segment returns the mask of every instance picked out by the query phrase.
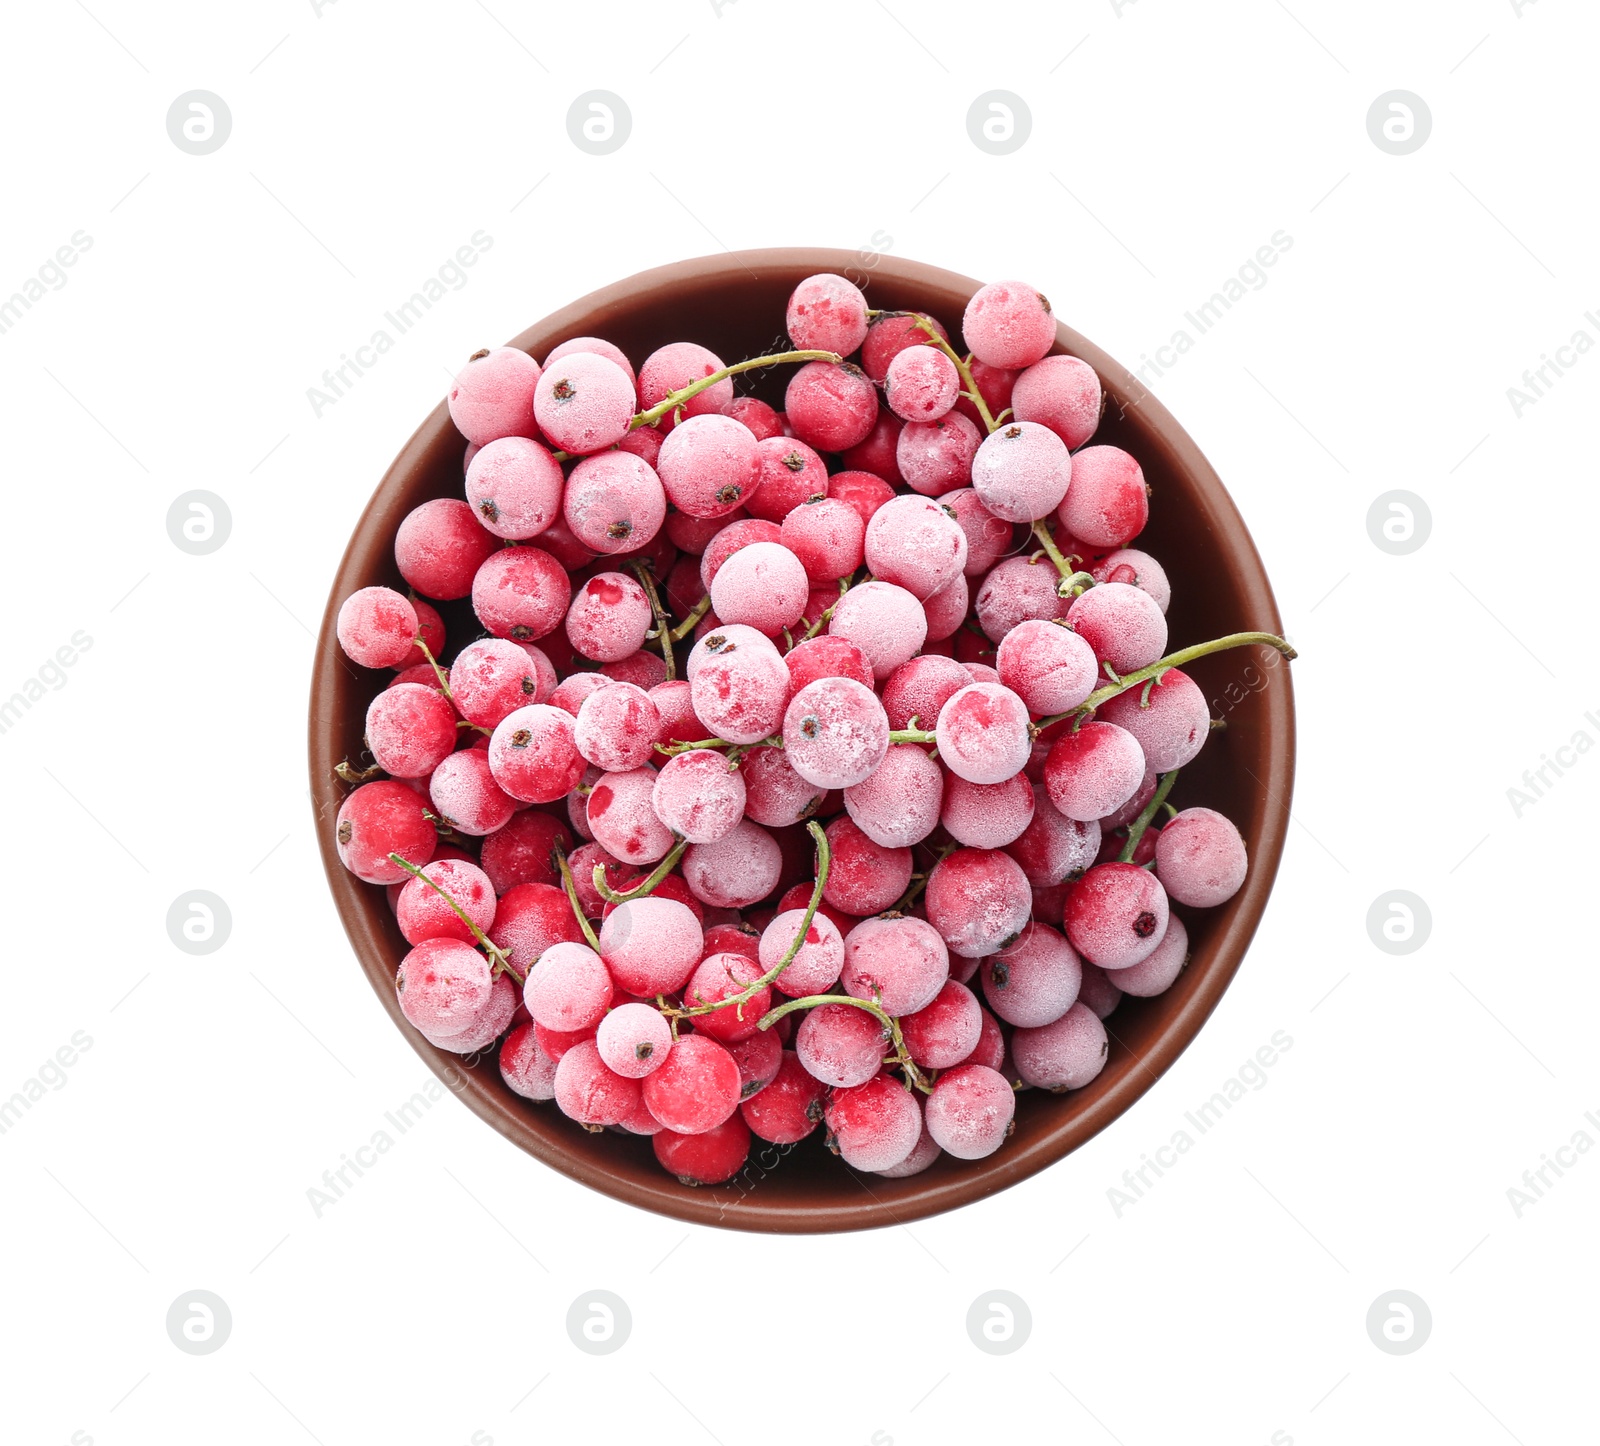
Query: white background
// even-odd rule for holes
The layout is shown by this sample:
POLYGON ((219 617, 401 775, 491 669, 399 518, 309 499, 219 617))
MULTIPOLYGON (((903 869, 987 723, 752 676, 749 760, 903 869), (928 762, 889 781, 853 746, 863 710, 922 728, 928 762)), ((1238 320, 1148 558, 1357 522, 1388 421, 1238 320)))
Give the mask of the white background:
POLYGON ((1600 1152, 1587 1154, 1518 1218, 1506 1193, 1600 1109, 1592 887, 1596 756, 1587 753, 1518 817, 1506 791, 1580 729, 1600 740, 1592 631, 1595 354, 1517 416, 1505 394, 1596 307, 1592 10, 1571 0, 1260 0, 946 4, 669 0, 642 5, 266 0, 247 6, 94 0, 10 9, 0 113, 8 137, 0 296, 82 229, 94 244, 0 342, 7 462, 2 697, 83 629, 93 646, 0 740, 9 817, 1 1097, 83 1030, 94 1043, 1 1140, 6 1305, 0 1339, 6 1441, 47 1443, 376 1442, 966 1443, 995 1438, 1096 1443, 1571 1442, 1589 1434, 1600 1152), (1294 825, 1274 899, 1240 977, 1192 1048, 1119 1123, 1063 1163, 993 1201, 901 1230, 815 1240, 688 1229, 606 1200, 535 1164, 447 1097, 320 1220, 306 1193, 428 1077, 356 968, 324 889, 304 782, 303 723, 315 625, 344 539, 383 469, 465 356, 620 275, 718 248, 803 243, 869 247, 1046 290, 1065 320, 1134 366, 1280 228, 1293 249, 1155 388, 1214 461, 1256 535, 1295 643, 1301 750, 1294 825), (319 420, 305 392, 480 228, 495 244, 449 297, 319 420), (1278 1029, 1294 1040, 1267 1080, 1120 1219, 1106 1193, 1278 1029), (565 1334, 568 1304, 595 1287, 627 1300, 634 1331, 615 1355, 582 1355, 565 1334), (189 557, 167 539, 168 504, 193 487, 225 497, 234 529, 220 552, 189 557), (227 900, 233 934, 217 954, 192 958, 167 940, 167 906, 192 888, 227 900), (625 97, 634 129, 615 155, 590 157, 567 138, 568 104, 597 87, 625 97), (182 1354, 165 1332, 168 1305, 198 1287, 229 1303, 233 1334, 215 1355, 182 1354), (1013 155, 985 155, 965 131, 972 98, 998 87, 1026 99, 1033 133, 1013 155), (194 157, 167 138, 168 105, 197 87, 225 97, 234 125, 222 149, 194 157), (1368 1305, 1398 1287, 1428 1302, 1433 1333, 1413 1355, 1383 1354, 1366 1335, 1368 1305), (1413 155, 1386 155, 1366 132, 1372 100, 1399 87, 1427 100, 1433 133, 1413 155), (1433 531, 1419 551, 1392 557, 1368 538, 1368 506, 1395 487, 1426 499, 1433 531), (994 1288, 1029 1302, 1032 1338, 1003 1358, 973 1348, 966 1310, 994 1288), (1393 888, 1427 900, 1432 937, 1405 958, 1373 946, 1366 911, 1393 888))

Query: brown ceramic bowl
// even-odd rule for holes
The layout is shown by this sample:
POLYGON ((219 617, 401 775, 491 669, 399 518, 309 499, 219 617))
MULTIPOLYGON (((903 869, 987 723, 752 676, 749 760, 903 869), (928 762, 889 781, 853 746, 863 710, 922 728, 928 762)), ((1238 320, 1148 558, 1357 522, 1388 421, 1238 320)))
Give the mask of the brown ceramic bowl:
MULTIPOLYGON (((318 643, 310 713, 310 781, 328 882, 360 965, 393 1021, 431 1068, 495 1129, 544 1163, 616 1199, 690 1222, 759 1231, 826 1232, 892 1225, 938 1213, 993 1194, 1057 1161, 1115 1120, 1167 1069, 1200 1029, 1236 972, 1263 912, 1279 862, 1289 815, 1295 744, 1290 672, 1266 649, 1211 655, 1189 669, 1228 724, 1182 774, 1177 802, 1218 808, 1239 824, 1252 862, 1245 886, 1225 907, 1206 911, 1179 910, 1191 930, 1192 961, 1172 989, 1154 1000, 1125 999, 1108 1021, 1112 1043, 1106 1068, 1088 1087, 1062 1097, 1031 1090, 1019 1094, 1014 1136, 991 1158, 969 1163, 945 1157, 923 1174, 900 1180, 857 1174, 825 1151, 819 1132, 788 1152, 756 1141, 745 1174, 721 1188, 686 1188, 658 1167, 648 1139, 588 1133, 547 1104, 529 1103, 504 1086, 493 1056, 470 1064, 428 1045, 400 1015, 393 980, 405 946, 381 888, 362 883, 341 867, 332 824, 344 790, 334 765, 361 757, 364 709, 388 675, 360 672, 344 660, 333 634, 337 606, 354 589, 376 583, 404 588, 393 561, 392 540, 405 513, 430 497, 461 496, 464 444, 441 401, 392 463, 355 529, 331 589, 318 643)), ((863 275, 857 252, 795 247, 704 257, 645 272, 587 296, 524 331, 510 343, 538 357, 572 335, 601 335, 620 345, 637 363, 662 343, 692 338, 730 360, 780 349, 786 298, 800 279, 825 270, 852 276, 877 308, 928 310, 956 333, 966 302, 981 283, 931 266, 883 256, 863 275)), ((1160 559, 1173 580, 1172 647, 1246 629, 1282 632, 1273 594, 1249 533, 1215 472, 1182 428, 1119 363, 1062 324, 1055 349, 1087 360, 1102 378, 1108 407, 1095 441, 1118 444, 1139 458, 1153 492, 1150 525, 1138 543, 1160 559)), ((786 368, 743 379, 779 406, 786 368)), ((464 615, 451 640, 457 647, 472 635, 464 615)))

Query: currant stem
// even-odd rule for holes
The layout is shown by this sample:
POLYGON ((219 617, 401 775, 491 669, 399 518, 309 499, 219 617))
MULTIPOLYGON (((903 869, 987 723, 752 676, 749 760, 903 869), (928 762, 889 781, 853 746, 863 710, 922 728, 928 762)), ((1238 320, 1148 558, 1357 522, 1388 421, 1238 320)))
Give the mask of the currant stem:
POLYGON ((710 608, 710 599, 708 595, 701 599, 680 624, 669 633, 672 642, 681 642, 691 633, 710 608))
POLYGON ((519 986, 525 983, 524 977, 512 966, 503 950, 496 946, 456 902, 453 897, 425 873, 423 869, 411 863, 398 853, 391 852, 388 856, 389 860, 414 877, 419 878, 443 898, 456 915, 460 918, 489 957, 493 967, 510 975, 519 986))
POLYGON ((954 364, 964 385, 964 393, 974 404, 984 424, 986 433, 993 433, 1000 425, 989 411, 986 403, 972 376, 968 362, 956 353, 950 345, 937 331, 929 319, 914 314, 913 326, 922 330, 930 337, 930 343, 945 353, 954 364))
POLYGON ((820 825, 813 821, 806 825, 816 844, 818 853, 817 874, 812 894, 791 944, 777 964, 737 993, 715 1002, 675 1009, 664 1009, 670 1020, 707 1014, 730 1006, 740 1007, 763 988, 771 985, 784 971, 796 956, 805 941, 822 898, 831 862, 831 853, 826 835, 820 825))
POLYGON ((1059 573, 1058 593, 1062 596, 1077 595, 1068 591, 1075 587, 1080 591, 1095 584, 1092 575, 1076 570, 1072 564, 1080 559, 1076 555, 1068 556, 1063 554, 1045 522, 1041 519, 1032 523, 1032 530, 1059 573))
POLYGON ((665 666, 667 682, 676 679, 675 661, 672 644, 672 635, 654 578, 648 565, 643 560, 636 560, 630 565, 646 594, 652 610, 665 666))
MULTIPOLYGON (((821 613, 817 620, 809 625, 801 640, 805 641, 817 636, 820 632, 830 621, 838 604, 838 600, 821 613)), ((839 599, 843 598, 852 584, 850 576, 838 579, 839 599)))
POLYGON ((907 728, 898 730, 891 730, 888 736, 890 744, 906 743, 921 744, 932 743, 936 741, 936 733, 916 728, 907 728))
POLYGON ((347 761, 342 761, 334 767, 335 775, 343 782, 354 785, 366 783, 382 776, 383 772, 381 766, 376 763, 362 770, 355 770, 347 761))
POLYGON ((926 1093, 932 1089, 909 1056, 898 1020, 891 1016, 875 1001, 844 994, 833 995, 815 995, 787 1001, 769 1012, 758 1023, 757 1028, 764 1031, 785 1015, 800 1009, 808 1009, 830 1004, 842 1004, 859 1008, 874 1015, 884 1027, 895 1050, 884 1063, 904 1068, 908 1084, 926 1093))
POLYGON ((596 864, 592 874, 594 887, 605 901, 615 904, 624 903, 650 895, 668 875, 681 857, 688 845, 688 840, 680 838, 652 872, 639 884, 626 892, 618 892, 611 889, 606 879, 604 866, 596 864))
POLYGON ((419 634, 413 641, 423 654, 426 661, 432 669, 436 677, 441 691, 445 697, 453 702, 453 697, 451 693, 447 674, 438 663, 426 642, 419 634))
POLYGON ((1241 646, 1264 645, 1277 649, 1286 659, 1293 660, 1298 656, 1297 652, 1286 640, 1271 633, 1251 631, 1232 634, 1185 648, 1168 655, 1154 663, 1123 676, 1116 682, 1096 690, 1079 708, 1041 719, 1032 728, 1035 736, 1049 726, 1073 717, 1085 717, 1112 698, 1168 671, 1207 655, 1241 646))
POLYGON ((1138 845, 1151 822, 1162 807, 1178 776, 1179 771, 1175 769, 1160 776, 1158 787, 1147 805, 1129 827, 1127 841, 1117 857, 1120 862, 1131 862, 1138 845))
POLYGON ((654 406, 635 415, 629 430, 653 424, 669 413, 720 381, 753 369, 775 365, 800 362, 823 361, 838 365, 844 360, 834 352, 822 350, 797 350, 753 358, 726 366, 675 391, 671 392, 654 406))
POLYGON ((573 912, 583 934, 590 947, 598 953, 600 949, 599 941, 583 911, 577 894, 575 881, 565 854, 558 842, 553 848, 553 854, 563 881, 563 885, 573 912))

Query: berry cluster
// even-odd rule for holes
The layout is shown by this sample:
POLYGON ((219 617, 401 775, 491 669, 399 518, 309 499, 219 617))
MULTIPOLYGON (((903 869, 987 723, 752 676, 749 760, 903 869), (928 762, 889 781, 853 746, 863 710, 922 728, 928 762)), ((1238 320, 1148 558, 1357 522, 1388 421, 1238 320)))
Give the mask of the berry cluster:
POLYGON ((370 768, 340 767, 351 790, 335 822, 339 857, 362 880, 386 886, 409 949, 395 979, 404 1016, 435 1046, 468 1055, 494 1048, 509 1088, 586 1126, 652 1136, 660 1164, 688 1184, 726 1181, 745 1163, 751 1136, 788 1146, 824 1125, 828 1144, 853 1168, 897 1177, 998 1150, 1011 1130, 1017 1089, 1081 1089, 1104 1067, 1107 1016, 1123 995, 1159 995, 1186 964, 1188 931, 1170 905, 1209 908, 1233 896, 1248 868, 1240 832, 1218 812, 1167 803, 1175 779, 1213 729, 1205 697, 1181 665, 1223 647, 1283 640, 1246 632, 1168 653, 1168 578, 1136 541, 1148 518, 1148 490, 1138 460, 1113 445, 1088 445, 1102 413, 1101 384, 1090 365, 1057 353, 1050 305, 1031 286, 1005 281, 978 290, 962 317, 963 356, 931 315, 875 311, 844 277, 818 274, 797 286, 786 309, 793 350, 730 365, 692 341, 662 346, 639 366, 599 337, 564 341, 540 363, 513 347, 477 352, 449 391, 450 414, 466 439, 465 498, 429 500, 400 524, 394 554, 412 595, 367 586, 343 601, 336 635, 354 663, 396 671, 365 717, 370 768), (468 598, 484 634, 448 656, 438 603, 468 598), (742 372, 790 364, 783 412, 733 388, 742 372))

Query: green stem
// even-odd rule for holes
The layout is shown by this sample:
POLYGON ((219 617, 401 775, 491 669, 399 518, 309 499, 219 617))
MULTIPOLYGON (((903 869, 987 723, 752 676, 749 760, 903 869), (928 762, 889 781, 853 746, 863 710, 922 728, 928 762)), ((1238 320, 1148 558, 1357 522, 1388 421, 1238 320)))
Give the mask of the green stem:
POLYGON ((1144 668, 1128 673, 1115 682, 1097 690, 1078 708, 1042 719, 1032 726, 1035 735, 1056 723, 1075 716, 1085 717, 1109 700, 1176 667, 1180 667, 1199 658, 1239 646, 1264 645, 1276 648, 1286 659, 1294 660, 1299 654, 1284 638, 1265 632, 1250 631, 1232 634, 1179 650, 1144 668))
POLYGON ((1082 560, 1075 555, 1067 556, 1062 553, 1044 520, 1037 520, 1032 525, 1033 532, 1060 575, 1058 594, 1064 597, 1076 595, 1096 583, 1092 575, 1074 568, 1073 562, 1082 560))
POLYGON ((414 877, 419 878, 443 898, 449 906, 468 928, 477 942, 489 956, 493 967, 510 975, 519 986, 525 983, 524 977, 512 966, 503 950, 496 946, 471 918, 467 915, 450 894, 425 873, 423 868, 416 866, 397 853, 391 852, 388 856, 389 860, 414 877))
POLYGON ((670 634, 672 642, 681 642, 691 633, 710 608, 710 599, 708 594, 700 600, 687 616, 670 634))
POLYGON ((435 658, 426 642, 419 634, 413 641, 423 654, 426 661, 435 673, 440 689, 446 698, 453 702, 447 675, 435 658))
POLYGON ((574 878, 565 854, 558 842, 552 850, 573 912, 582 932, 590 947, 598 953, 600 949, 599 941, 583 911, 577 892, 574 878))
POLYGON ((929 319, 913 313, 915 327, 924 331, 930 338, 930 343, 945 353, 954 364, 964 384, 964 393, 974 404, 984 424, 986 433, 993 433, 1000 424, 992 415, 974 380, 968 362, 954 351, 948 342, 940 336, 929 319))
POLYGON ((635 560, 631 566, 646 594, 651 607, 666 669, 667 682, 675 680, 676 672, 672 643, 672 636, 655 581, 648 565, 643 560, 635 560))
POLYGON ((891 730, 888 736, 890 744, 910 743, 919 744, 932 743, 936 741, 936 734, 930 731, 914 728, 907 728, 898 730, 891 730))
POLYGON ((670 393, 654 406, 635 415, 631 423, 631 429, 652 425, 666 415, 720 381, 757 368, 789 363, 823 361, 838 365, 844 360, 835 352, 820 350, 796 350, 749 359, 719 369, 670 393))
POLYGON ((1117 857, 1120 862, 1131 862, 1138 845, 1148 827, 1165 802, 1178 776, 1179 771, 1175 769, 1160 776, 1159 785, 1149 802, 1129 827, 1127 841, 1117 857))
POLYGON ((364 770, 356 770, 346 761, 341 761, 334 768, 335 775, 343 782, 353 785, 359 785, 383 776, 383 769, 375 763, 364 770))
POLYGON ((616 892, 611 889, 606 879, 604 866, 596 864, 592 874, 594 887, 603 899, 614 904, 624 903, 650 895, 673 869, 688 846, 688 840, 680 838, 649 876, 627 892, 616 892))
MULTIPOLYGON (((820 632, 830 621, 838 604, 837 600, 820 614, 817 620, 809 625, 801 640, 805 641, 817 636, 820 632)), ((851 577, 845 577, 838 579, 839 599, 843 598, 851 586, 851 577)))
POLYGON ((839 995, 815 995, 787 1001, 770 1011, 758 1023, 758 1029, 765 1030, 785 1015, 800 1009, 808 1009, 830 1004, 841 1004, 856 1007, 874 1015, 883 1026, 893 1047, 893 1053, 883 1063, 904 1069, 908 1085, 926 1093, 931 1091, 931 1085, 911 1059, 905 1044, 899 1021, 887 1013, 878 1002, 843 994, 839 995))

